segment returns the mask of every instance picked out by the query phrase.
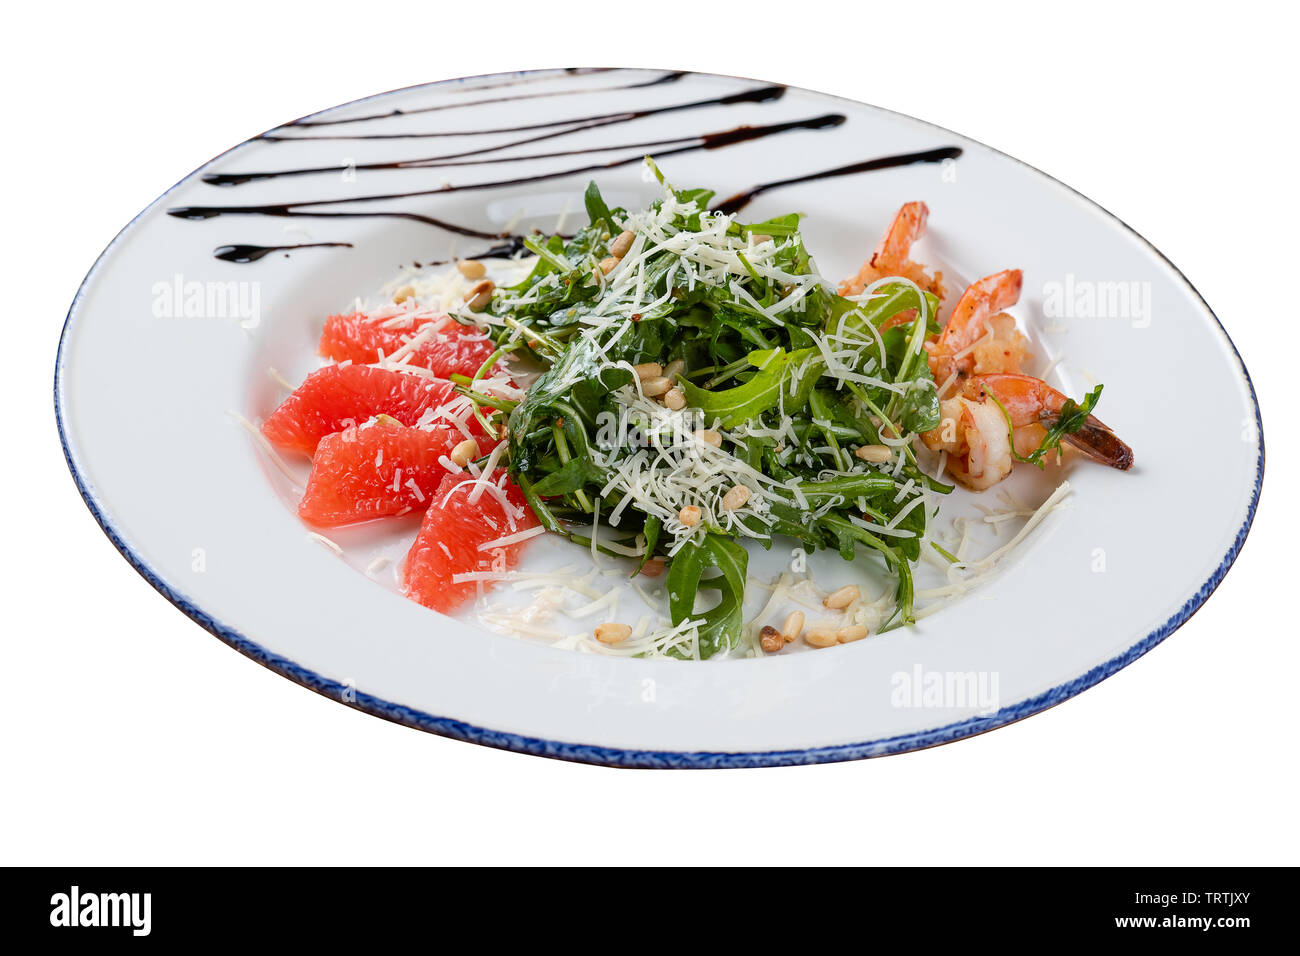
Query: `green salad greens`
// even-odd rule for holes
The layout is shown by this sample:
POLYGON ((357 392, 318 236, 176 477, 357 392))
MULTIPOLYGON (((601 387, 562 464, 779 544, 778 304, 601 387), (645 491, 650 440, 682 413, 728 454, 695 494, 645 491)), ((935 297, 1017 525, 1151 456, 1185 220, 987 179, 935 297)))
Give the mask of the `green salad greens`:
POLYGON ((483 395, 463 376, 458 382, 493 435, 508 428, 509 469, 544 527, 581 545, 632 560, 634 573, 652 562, 665 564, 672 624, 696 627, 700 657, 736 648, 742 639, 747 537, 761 546, 836 550, 848 562, 866 554, 883 563, 897 580, 891 627, 913 621, 912 563, 918 561, 935 494, 952 490, 917 466, 912 438, 940 424, 940 404, 922 343, 935 331, 936 298, 905 279, 883 279, 858 297, 844 298, 817 272, 795 213, 750 225, 708 210, 709 190, 663 188, 662 197, 638 213, 609 207, 594 183, 586 191, 587 226, 571 237, 537 235, 525 240, 537 263, 522 283, 495 291, 487 316, 498 349, 476 378, 506 354, 531 355, 542 371, 519 402, 483 395))

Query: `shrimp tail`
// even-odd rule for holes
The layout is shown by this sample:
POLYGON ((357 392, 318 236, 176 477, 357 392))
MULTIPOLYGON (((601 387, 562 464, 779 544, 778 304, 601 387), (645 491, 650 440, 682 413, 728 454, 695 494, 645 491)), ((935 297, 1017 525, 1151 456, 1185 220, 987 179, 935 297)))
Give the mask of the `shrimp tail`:
POLYGON ((983 331, 983 322, 991 316, 1018 303, 1023 284, 1023 273, 1017 268, 987 276, 971 284, 962 295, 939 338, 938 351, 954 353, 971 344, 983 331))
POLYGON ((907 260, 912 244, 922 237, 930 211, 924 202, 908 202, 901 207, 893 222, 869 260, 869 264, 874 268, 886 268, 907 260))
POLYGON ((841 284, 839 293, 846 296, 857 295, 873 282, 882 278, 895 276, 905 278, 941 299, 945 298, 941 271, 930 275, 924 267, 912 261, 910 255, 912 245, 924 235, 929 212, 925 202, 914 201, 906 203, 901 207, 875 250, 856 275, 841 284))
POLYGON ((1132 449, 1105 425, 1093 416, 1089 416, 1083 426, 1077 431, 1063 435, 1061 439, 1083 452, 1095 461, 1123 471, 1129 470, 1135 461, 1132 449))
MULTIPOLYGON (((1035 423, 1049 429, 1058 423, 1069 398, 1039 379, 1021 374, 999 373, 976 376, 968 384, 966 391, 972 398, 982 401, 986 393, 996 397, 1016 430, 1035 423)), ((1061 435, 1061 439, 1098 462, 1120 470, 1130 470, 1134 461, 1132 449, 1098 418, 1090 414, 1078 429, 1061 435)))

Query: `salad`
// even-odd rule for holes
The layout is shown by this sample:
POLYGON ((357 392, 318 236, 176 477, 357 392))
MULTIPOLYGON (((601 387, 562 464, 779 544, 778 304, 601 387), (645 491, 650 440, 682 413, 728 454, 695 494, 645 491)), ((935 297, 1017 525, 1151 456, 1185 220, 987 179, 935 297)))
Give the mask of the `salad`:
MULTIPOLYGON (((1093 415, 1101 385, 1076 402, 1023 371, 1029 344, 1005 310, 1017 302, 1023 278, 1017 269, 982 278, 958 297, 945 324, 938 321, 947 295, 942 276, 909 259, 929 213, 923 203, 906 203, 860 273, 836 287, 819 273, 794 213, 752 224, 710 209, 711 191, 674 188, 647 158, 663 192, 644 210, 610 207, 594 182, 585 190, 586 225, 573 234, 525 237, 510 281, 493 281, 481 261, 458 262, 459 302, 425 309, 411 287, 399 289, 391 306, 329 318, 320 351, 334 362, 310 376, 261 427, 270 443, 314 457, 300 515, 321 528, 426 509, 423 526, 400 571, 405 593, 433 608, 448 611, 510 574, 526 541, 549 532, 636 575, 662 580, 670 633, 690 640, 660 642, 672 656, 705 658, 747 651, 776 653, 795 641, 822 648, 909 624, 915 619, 914 566, 924 558, 959 569, 967 565, 932 533, 941 502, 958 483, 983 492, 1024 462, 1042 468, 1070 447, 1114 468, 1130 468, 1132 451, 1093 415), (894 583, 874 629, 856 622, 851 612, 864 597, 852 583, 824 595, 824 607, 839 614, 835 627, 807 627, 802 611, 760 628, 743 614, 750 547, 836 552, 847 562, 876 561, 894 583)), ((632 626, 608 619, 591 631, 597 643, 616 648, 632 635, 632 626)))

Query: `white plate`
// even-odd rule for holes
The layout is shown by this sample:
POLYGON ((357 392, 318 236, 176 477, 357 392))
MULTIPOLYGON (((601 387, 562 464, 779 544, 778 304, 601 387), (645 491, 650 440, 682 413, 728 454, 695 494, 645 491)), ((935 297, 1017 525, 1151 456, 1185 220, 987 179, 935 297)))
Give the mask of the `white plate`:
MULTIPOLYGON (((56 408, 68 463, 90 509, 123 555, 167 598, 224 641, 283 675, 362 710, 436 733, 536 754, 626 766, 731 767, 852 759, 926 747, 994 728, 1059 703, 1116 671, 1171 634, 1208 597, 1236 557, 1254 514, 1265 462, 1259 414, 1250 380, 1227 335, 1192 286, 1159 252, 1104 210, 1038 171, 964 137, 901 115, 815 93, 730 77, 648 71, 558 70, 472 78, 401 90, 341 106, 235 147, 177 184, 127 226, 93 267, 70 309, 56 366, 56 408), (881 157, 922 152, 922 162, 783 185, 758 194, 744 213, 753 220, 793 209, 807 213, 805 234, 827 276, 854 271, 903 200, 925 199, 932 211, 925 255, 962 279, 1019 266, 1027 279, 1018 314, 1044 356, 1059 359, 1053 379, 1076 396, 1096 378, 1107 384, 1100 414, 1136 451, 1129 474, 1081 463, 1070 468, 1071 507, 1053 513, 993 582, 914 627, 822 652, 696 664, 583 655, 485 631, 407 602, 311 540, 271 482, 265 460, 230 413, 265 416, 280 396, 266 369, 305 373, 322 317, 382 284, 402 265, 475 253, 491 243, 446 230, 430 219, 485 233, 553 226, 565 210, 581 217, 580 189, 594 176, 612 202, 634 207, 653 197, 637 160, 653 152, 677 185, 707 185, 723 196, 881 157), (996 679, 996 709, 951 696, 906 707, 900 691, 946 676, 996 679), (190 313, 166 291, 198 282, 206 295, 232 283, 249 308, 220 319, 217 298, 190 313), (288 250, 242 264, 214 258, 218 246, 349 243, 288 250), (387 170, 374 164, 464 153, 508 162, 387 170), (217 186, 202 176, 308 168, 323 171, 217 186), (784 131, 728 142, 700 135, 775 126, 784 131), (728 104, 717 99, 764 88, 769 92, 728 104)), ((1022 472, 1013 487, 1038 500, 1058 477, 1022 472)))

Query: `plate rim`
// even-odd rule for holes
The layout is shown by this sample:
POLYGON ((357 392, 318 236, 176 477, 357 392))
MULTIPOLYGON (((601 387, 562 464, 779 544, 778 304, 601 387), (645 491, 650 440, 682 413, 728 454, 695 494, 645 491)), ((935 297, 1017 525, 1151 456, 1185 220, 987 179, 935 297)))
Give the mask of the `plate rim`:
MULTIPOLYGON (((451 739, 536 756, 611 767, 653 769, 725 769, 799 765, 856 760, 920 750, 988 732, 1042 712, 1085 691, 1137 660, 1180 628, 1206 602, 1235 562, 1253 525, 1262 489, 1266 458, 1261 408, 1249 369, 1223 323, 1191 281, 1164 253, 1125 221, 1073 187, 1030 164, 971 137, 899 111, 803 87, 789 87, 820 96, 848 101, 903 118, 962 138, 1007 159, 1073 194, 1135 237, 1177 276, 1215 322, 1232 352, 1253 405, 1258 449, 1255 480, 1245 519, 1215 570, 1169 619, 1122 652, 1069 681, 986 716, 976 716, 937 727, 869 741, 793 750, 751 751, 696 751, 640 750, 552 740, 496 730, 389 701, 324 676, 270 650, 216 618, 170 587, 122 538, 77 469, 64 420, 62 382, 64 348, 86 288, 106 258, 138 221, 183 183, 216 160, 250 141, 245 140, 203 162, 150 202, 119 231, 98 256, 77 289, 64 321, 55 358, 53 397, 56 422, 64 458, 80 496, 106 537, 141 577, 188 618, 241 654, 299 685, 372 716, 451 739)), ((494 77, 518 77, 566 69, 558 66, 455 77, 386 90, 309 113, 289 123, 396 93, 494 77)), ((731 76, 727 74, 698 73, 709 76, 731 76)), ((634 68, 614 67, 611 72, 634 68)))

